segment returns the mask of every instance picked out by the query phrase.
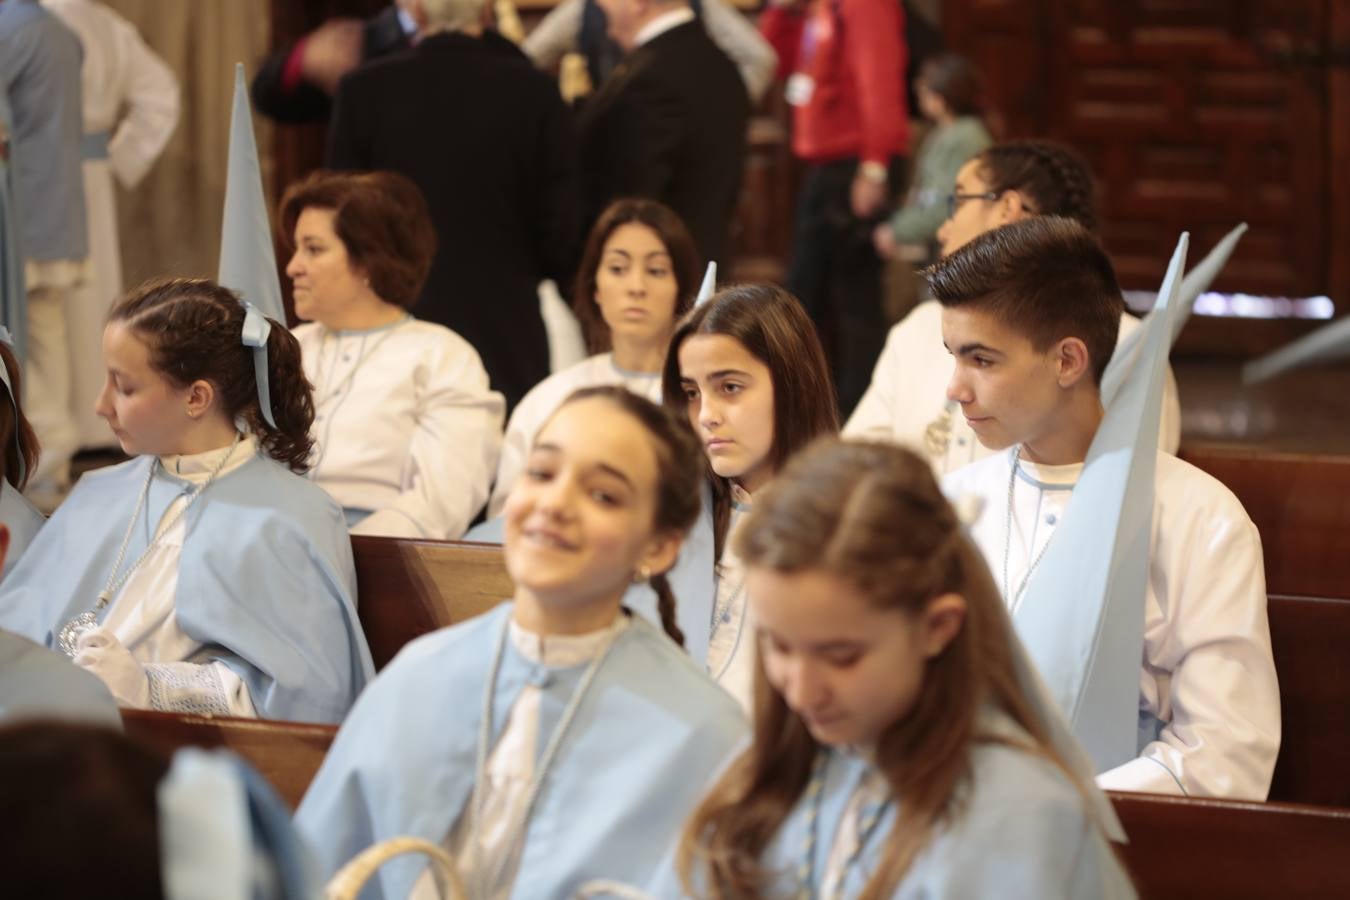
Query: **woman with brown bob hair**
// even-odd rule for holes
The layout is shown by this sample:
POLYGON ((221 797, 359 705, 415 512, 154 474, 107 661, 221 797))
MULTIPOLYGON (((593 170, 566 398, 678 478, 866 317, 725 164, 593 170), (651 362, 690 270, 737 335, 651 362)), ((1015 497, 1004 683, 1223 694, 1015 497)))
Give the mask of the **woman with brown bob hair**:
POLYGON ((347 173, 319 171, 288 189, 281 205, 281 227, 294 249, 286 270, 293 282, 296 316, 309 321, 293 331, 303 350, 305 373, 314 386, 316 412, 310 477, 343 505, 352 533, 440 539, 460 538, 486 500, 499 448, 504 401, 491 389, 478 353, 463 338, 444 326, 414 319, 409 311, 418 298, 435 252, 436 238, 424 197, 410 180, 393 172, 347 173))
POLYGON ((752 504, 752 496, 768 484, 791 456, 818 436, 839 431, 836 397, 822 347, 811 320, 793 295, 770 283, 729 286, 692 311, 676 328, 665 363, 663 390, 665 405, 685 415, 704 446, 710 501, 702 532, 691 537, 692 552, 673 575, 680 603, 679 618, 690 652, 707 666, 710 674, 748 709, 754 667, 753 626, 746 613, 743 571, 735 552, 727 552, 728 537, 752 504))
POLYGON ((9 572, 46 519, 22 494, 29 477, 36 467, 39 453, 37 437, 21 408, 22 384, 19 364, 9 344, 0 337, 0 365, 4 366, 0 400, 0 523, 8 527, 10 537, 9 554, 5 559, 3 572, 9 572))
POLYGON ((132 290, 113 303, 103 341, 107 379, 97 407, 131 461, 85 474, 0 586, 0 626, 65 653, 74 663, 101 678, 121 707, 306 721, 339 722, 373 670, 355 609, 356 588, 350 543, 340 509, 330 496, 304 478, 314 409, 295 337, 274 321, 266 339, 267 378, 255 379, 255 352, 245 343, 246 311, 236 294, 208 280, 158 279, 132 290), (266 384, 270 413, 260 407, 259 390, 266 384))
POLYGON ((700 898, 884 897, 1130 897, 1134 891, 1105 838, 1122 836, 1109 804, 1093 784, 1090 765, 1042 690, 1016 639, 994 582, 922 458, 897 446, 824 440, 792 461, 760 499, 736 536, 758 628, 761 653, 755 681, 754 744, 736 760, 689 820, 677 857, 683 890, 700 898))
POLYGON ((573 304, 591 357, 551 375, 528 392, 513 411, 506 430, 488 515, 498 516, 518 476, 536 431, 574 389, 599 385, 617 385, 659 403, 661 370, 674 324, 691 307, 699 282, 699 260, 691 237, 677 214, 656 200, 626 197, 609 205, 592 229, 578 269, 573 304))

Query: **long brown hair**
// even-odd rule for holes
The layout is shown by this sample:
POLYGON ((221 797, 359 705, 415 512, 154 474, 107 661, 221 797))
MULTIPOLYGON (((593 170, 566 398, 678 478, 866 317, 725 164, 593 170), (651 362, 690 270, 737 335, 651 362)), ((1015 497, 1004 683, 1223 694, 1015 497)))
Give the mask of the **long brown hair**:
POLYGON ((161 278, 146 282, 118 299, 109 314, 109 322, 125 322, 149 348, 151 366, 179 388, 201 379, 212 383, 222 411, 231 421, 242 417, 268 455, 297 473, 306 472, 313 441, 309 433, 314 416, 312 388, 303 373, 299 344, 282 323, 272 320, 267 346, 271 407, 277 427, 269 426, 260 411, 251 350, 240 343, 245 312, 236 294, 208 279, 161 278))
MULTIPOLYGON (((943 824, 960 814, 961 787, 971 779, 971 746, 978 741, 1009 741, 979 732, 976 714, 988 703, 1008 714, 1031 738, 1022 749, 1048 758, 1085 791, 1056 752, 1020 686, 1014 662, 1011 624, 988 569, 940 490, 927 463, 911 451, 894 445, 823 439, 793 460, 757 501, 738 533, 736 549, 747 565, 788 573, 818 569, 849 579, 877 607, 920 614, 930 600, 949 592, 963 595, 967 608, 963 625, 943 651, 928 661, 920 693, 912 708, 879 736, 875 759, 894 797, 903 799, 880 864, 861 896, 867 900, 891 896, 922 849, 943 824)), ((770 877, 757 863, 805 789, 819 747, 803 722, 768 683, 761 665, 756 674, 753 745, 738 758, 689 820, 676 859, 685 888, 698 879, 704 896, 717 899, 761 897, 770 877)))
POLYGON ((35 432, 22 410, 22 378, 19 364, 10 347, 0 342, 0 360, 6 368, 10 384, 10 398, 8 403, 0 400, 0 460, 0 475, 19 491, 24 490, 28 479, 36 468, 39 455, 39 443, 35 432))
POLYGON ((643 198, 620 198, 608 206, 591 229, 578 267, 573 296, 573 308, 583 331, 588 351, 593 354, 608 352, 612 347, 611 334, 595 299, 599 270, 605 245, 614 231, 626 224, 639 224, 651 229, 662 243, 670 259, 677 286, 677 292, 674 318, 678 319, 690 309, 699 284, 699 256, 687 227, 674 211, 657 201, 643 198))
MULTIPOLYGON (((839 433, 838 405, 830 372, 815 326, 796 298, 782 288, 768 283, 751 283, 729 286, 696 308, 677 325, 667 353, 663 374, 663 398, 667 407, 688 419, 688 404, 681 382, 678 353, 684 341, 691 336, 719 334, 732 337, 770 370, 774 394, 773 437, 770 453, 773 472, 779 472, 788 459, 818 436, 839 433)), ((731 481, 716 474, 705 458, 705 466, 712 493, 715 559, 721 560, 729 525, 731 502, 731 481)))
MULTIPOLYGON (((558 407, 589 399, 604 399, 639 422, 652 440, 658 465, 657 490, 653 527, 654 532, 676 532, 684 536, 696 521, 700 510, 699 483, 703 473, 703 454, 701 445, 684 418, 619 386, 603 385, 577 389, 558 407)), ((684 636, 677 624, 675 597, 666 573, 652 574, 649 582, 656 594, 663 630, 678 644, 684 646, 684 636)))

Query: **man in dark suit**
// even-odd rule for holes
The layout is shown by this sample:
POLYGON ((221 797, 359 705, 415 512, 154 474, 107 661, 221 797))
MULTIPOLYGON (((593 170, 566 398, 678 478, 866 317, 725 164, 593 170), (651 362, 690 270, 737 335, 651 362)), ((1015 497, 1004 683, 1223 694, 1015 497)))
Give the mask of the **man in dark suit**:
POLYGON ((254 107, 261 113, 277 121, 290 124, 326 121, 331 114, 332 96, 340 78, 360 64, 410 47, 412 21, 392 3, 382 11, 365 21, 347 17, 330 18, 295 43, 268 56, 254 76, 251 91, 254 107))
POLYGON ((749 99, 736 65, 710 39, 684 0, 598 0, 608 17, 610 34, 626 52, 625 58, 583 106, 578 125, 588 221, 593 221, 610 201, 621 196, 647 196, 667 204, 683 218, 705 259, 729 263, 730 231, 744 166, 749 99))
POLYGON ((548 345, 537 288, 545 277, 567 285, 579 245, 580 208, 570 118, 553 81, 532 67, 517 49, 503 50, 503 40, 482 35, 483 0, 404 0, 420 25, 414 49, 366 64, 339 82, 329 137, 328 166, 338 169, 390 169, 412 178, 425 194, 437 232, 438 250, 415 313, 420 318, 448 326, 475 345, 495 388, 505 394, 509 408, 550 371, 548 345))

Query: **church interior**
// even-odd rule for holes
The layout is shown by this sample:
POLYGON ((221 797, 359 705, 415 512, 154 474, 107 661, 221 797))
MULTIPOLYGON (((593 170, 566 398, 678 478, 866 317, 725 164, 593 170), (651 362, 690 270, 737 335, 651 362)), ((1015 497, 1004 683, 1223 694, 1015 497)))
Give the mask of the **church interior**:
MULTIPOLYGON (((45 520, 26 549, 0 503, 0 803, 24 810, 41 778, 71 783, 52 811, 7 815, 7 871, 37 846, 23 834, 88 819, 112 829, 138 783, 160 806, 150 820, 150 881, 42 864, 15 896, 80 896, 85 876, 117 897, 1350 897, 1350 5, 1339 0, 0 0, 0 307, 8 334, 28 332, 28 359, 6 337, 5 489, 45 520), (790 513, 832 503, 826 442, 907 447, 932 508, 973 549, 999 603, 983 641, 1006 635, 1018 736, 1074 788, 1076 855, 1017 818, 976 822, 977 723, 950 755, 972 754, 948 807, 938 769, 904 769, 898 716, 873 741, 831 740, 802 697, 811 684, 861 722, 885 705, 862 666, 789 649, 786 603, 759 601, 753 587, 826 570, 862 492, 816 524, 812 564, 787 563, 790 513), (31 6, 67 23, 84 44, 83 184, 90 265, 107 251, 117 273, 65 303, 77 434, 61 470, 24 442, 64 444, 49 422, 51 371, 32 366, 57 272, 23 240, 35 211, 56 204, 55 180, 24 189, 24 165, 60 155, 22 146, 31 6), (642 494, 646 470, 579 475, 581 512, 546 492, 571 477, 572 439, 590 450, 625 405, 594 384, 645 396, 643 446, 657 441, 656 410, 672 411, 682 435, 662 437, 653 500, 642 494), (1112 361, 1094 370, 1057 331, 1051 355, 1011 324, 1063 283, 1086 285, 1106 263, 1112 361), (159 133, 129 179, 118 122, 131 122, 135 79, 114 73, 125 51, 93 50, 77 18, 105 6, 158 59, 170 100, 144 102, 159 133), (126 372, 168 371, 170 334, 231 330, 241 376, 164 375, 190 420, 148 411, 126 372), (661 516, 684 488, 693 503, 666 558, 590 505, 596 478, 661 516), (641 345, 644 311, 613 314, 601 296, 617 265, 654 252, 639 298, 675 280, 659 342, 641 345), (1014 352, 959 342, 959 324, 994 307, 985 336, 1008 332, 1024 347, 1038 388, 997 397, 1014 352), (591 526, 594 556, 555 609, 546 602, 567 529, 591 526), (129 748, 110 744, 58 694, 68 674, 94 684, 129 748), (629 565, 604 597, 604 650, 578 650, 583 592, 623 556, 629 565), (750 416, 756 371, 771 379, 767 435, 717 438, 708 421, 750 416), (1063 197, 1066 166, 1087 173, 1084 217, 1051 207, 1026 173, 1053 159, 1048 196, 1063 197), (1043 283, 980 282, 967 269, 1039 251, 1043 283), (1052 664, 1026 629, 1034 602, 1063 603, 1052 664), (90 153, 90 79, 127 85, 90 153), (1074 456, 1036 454, 1050 421, 1090 420, 1074 456), (681 794, 641 768, 671 728, 667 776, 705 760, 681 794), (210 295, 230 312, 182 326, 167 295, 210 295), (655 73, 656 44, 690 26, 701 30, 663 82, 655 73), (448 706, 428 712, 412 679, 437 656, 448 706), (621 690, 617 670, 639 640, 683 643, 630 665, 643 690, 621 690), (944 168, 937 157, 966 119, 984 136, 944 168), (847 802, 830 794, 835 762, 867 768, 847 802), (885 365, 892 419, 916 422, 913 434, 863 419, 878 407, 885 365), (338 283, 376 314, 351 318, 323 306, 338 283), (795 823, 812 828, 799 880, 768 877, 778 859, 798 871, 795 823), (952 238, 958 220, 1013 209, 967 242, 952 238), (1002 402, 1023 436, 981 417, 975 397, 1002 402), (900 345, 926 315, 934 363, 900 345), (218 558, 191 546, 195 528, 242 548, 218 558), (1049 535, 1076 528, 1097 543, 1077 559, 1049 535), (1095 731, 1111 696, 1122 757, 1095 731), (596 772, 630 779, 632 819, 596 772), (127 795, 60 772, 101 766, 127 795), (604 377, 548 384, 606 353, 604 377), (182 750, 225 751, 249 770, 184 758, 182 750), (274 482, 237 467, 236 446, 265 460, 274 482), (411 68, 434 45, 464 69, 411 68), (388 182, 324 179, 339 170, 400 173, 388 182), (633 737, 605 738, 600 731, 632 708, 633 737), (1144 760, 1154 778, 1133 784, 1110 777, 1144 760), (826 398, 793 403, 784 385, 809 395, 822 368, 826 398), (909 238, 901 219, 926 205, 929 224, 909 238), (750 92, 713 87, 715 72, 751 80, 750 92), (695 445, 696 479, 666 457, 695 445), (1124 694, 1104 684, 1109 665, 1125 660, 1124 694), (1031 156, 1005 180, 999 149, 1031 156), (940 810, 909 812, 897 785, 940 810), (384 854, 335 872, 368 843, 384 854), (733 329, 763 327, 769 350, 733 329), (432 79, 483 67, 469 84, 432 79)), ((966 587, 929 590, 927 626, 943 628, 941 600, 964 595, 952 633, 986 616, 966 587)), ((901 585, 912 569, 885 578, 838 570, 849 592, 901 585)), ((184 336, 173 372, 218 351, 184 336)), ((931 685, 944 650, 924 651, 931 685)))

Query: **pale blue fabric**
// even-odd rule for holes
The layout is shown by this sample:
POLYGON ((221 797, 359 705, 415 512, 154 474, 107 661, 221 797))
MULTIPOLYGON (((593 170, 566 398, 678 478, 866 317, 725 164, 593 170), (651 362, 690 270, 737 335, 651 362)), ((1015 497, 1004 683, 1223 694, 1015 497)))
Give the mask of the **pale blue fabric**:
POLYGON ((85 201, 81 162, 82 113, 80 76, 83 52, 77 36, 34 0, 8 0, 0 4, 0 93, 8 96, 12 119, 11 158, 17 190, 25 213, 22 219, 24 258, 35 260, 83 260, 88 254, 85 201))
POLYGON ((241 342, 252 349, 260 410, 266 422, 276 428, 269 395, 267 339, 270 329, 269 318, 284 328, 286 322, 271 230, 271 220, 265 198, 243 66, 236 63, 218 279, 219 284, 236 292, 245 303, 247 311, 241 342))
MULTIPOLYGON (((737 705, 702 670, 645 620, 635 616, 613 645, 576 716, 538 800, 528 831, 512 898, 566 897, 587 880, 606 878, 636 885, 650 885, 677 839, 684 820, 748 730, 737 705)), ((473 788, 482 699, 492 654, 513 607, 504 603, 483 616, 424 637, 406 647, 359 698, 297 812, 297 825, 319 854, 326 876, 370 844, 395 835, 411 835, 441 844, 466 807, 473 788)), ((493 719, 499 739, 515 700, 527 683, 542 687, 538 752, 548 741, 586 666, 552 669, 529 662, 508 644, 497 682, 493 719)), ((405 898, 424 868, 425 860, 399 859, 386 864, 361 896, 366 900, 405 898)))
POLYGON ((120 731, 122 727, 120 714, 113 698, 104 684, 98 677, 76 666, 65 656, 47 649, 19 635, 0 629, 0 722, 32 718, 50 718, 106 726, 120 731))
POLYGON ((83 160, 90 161, 107 160, 109 156, 109 147, 110 135, 107 131, 85 133, 82 138, 81 145, 81 155, 83 160))
POLYGON ((1242 375, 1245 384, 1258 384, 1291 370, 1321 362, 1331 362, 1350 357, 1350 317, 1339 319, 1322 327, 1311 333, 1244 365, 1242 375))
POLYGON ((1159 423, 1163 384, 1189 236, 1182 234, 1158 296, 1157 315, 1144 325, 1139 361, 1127 372, 1097 431, 1056 533, 1030 578, 1023 601, 1014 613, 1014 626, 1029 655, 1100 773, 1135 758, 1138 753, 1139 670, 1143 656, 1144 611, 1151 542, 1159 423))
POLYGON ((47 520, 13 485, 0 478, 0 522, 9 528, 10 536, 10 543, 0 578, 8 574, 15 566, 47 520))
MULTIPOLYGON (((0 151, 0 327, 7 329, 11 346, 21 365, 26 358, 27 321, 24 259, 16 183, 17 175, 11 160, 5 158, 5 153, 0 151)), ((12 153, 13 123, 6 91, 0 90, 0 130, 5 134, 5 145, 12 153)))
MULTIPOLYGON (((989 897, 1112 900, 1136 896, 1128 878, 1087 811, 1082 797, 1058 768, 1045 759, 1000 743, 977 743, 971 753, 971 778, 957 816, 935 834, 891 897, 898 899, 982 900, 989 897)), ((832 750, 824 782, 814 859, 815 878, 822 879, 833 841, 848 802, 870 766, 861 758, 832 750)), ((781 874, 767 898, 797 898, 797 874, 808 835, 809 803, 800 799, 761 859, 767 870, 781 874)), ((842 897, 857 897, 878 866, 898 808, 893 802, 842 883, 842 897)), ((1008 718, 993 717, 1001 734, 1030 741, 1008 718)))
POLYGON ((293 826, 285 806, 268 784, 248 765, 228 751, 186 748, 177 752, 157 792, 162 880, 166 900, 312 900, 320 895, 321 885, 314 860, 293 826))
MULTIPOLYGON (((1171 323, 1169 331, 1168 350, 1174 345, 1190 315, 1199 296, 1207 291, 1234 251, 1238 242, 1248 229, 1245 222, 1232 229, 1182 280, 1176 301, 1170 306, 1167 315, 1171 323)), ((1100 386, 1101 399, 1104 406, 1111 405, 1124 379, 1136 364, 1143 341, 1148 332, 1147 327, 1140 327, 1132 332, 1118 344, 1103 374, 1100 386)), ((1143 318, 1140 326, 1145 326, 1160 311, 1156 307, 1143 318)))
MULTIPOLYGON (((700 517, 683 542, 677 562, 667 575, 676 603, 676 620, 685 638, 685 647, 690 656, 700 664, 705 664, 711 635, 711 626, 717 583, 715 572, 713 535, 709 492, 705 485, 700 517)), ((659 629, 661 624, 655 592, 645 583, 630 586, 624 597, 624 605, 645 618, 659 629)), ((497 544, 504 542, 504 522, 501 516, 476 525, 464 537, 465 541, 497 544)))
MULTIPOLYGON (((222 661, 241 677, 261 718, 339 723, 374 669, 355 609, 356 585, 350 543, 341 509, 323 490, 260 454, 237 469, 221 476, 185 515, 186 538, 181 551, 175 607, 179 628, 207 646, 192 662, 222 661)), ((152 457, 142 457, 85 475, 0 586, 0 625, 50 646, 63 623, 92 607, 108 576, 152 457)), ((170 503, 192 485, 158 468, 126 552, 128 561, 138 558, 170 503)))

